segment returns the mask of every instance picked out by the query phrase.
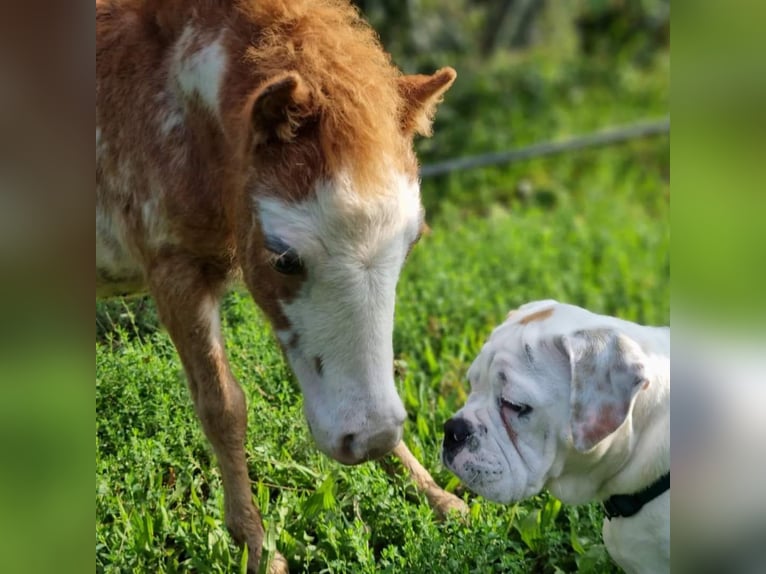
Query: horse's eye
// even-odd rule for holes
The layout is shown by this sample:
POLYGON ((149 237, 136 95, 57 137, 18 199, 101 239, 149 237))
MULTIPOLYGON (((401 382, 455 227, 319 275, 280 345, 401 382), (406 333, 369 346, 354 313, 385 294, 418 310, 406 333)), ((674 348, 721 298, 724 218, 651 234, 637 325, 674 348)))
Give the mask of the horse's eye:
POLYGON ((271 264, 274 269, 280 273, 287 275, 293 275, 301 273, 304 269, 303 261, 294 249, 290 248, 280 253, 275 253, 271 259, 271 264))
POLYGON ((301 273, 304 269, 304 265, 302 260, 295 249, 291 247, 282 239, 268 234, 265 238, 265 247, 270 253, 269 261, 272 267, 280 273, 287 275, 292 275, 301 273))

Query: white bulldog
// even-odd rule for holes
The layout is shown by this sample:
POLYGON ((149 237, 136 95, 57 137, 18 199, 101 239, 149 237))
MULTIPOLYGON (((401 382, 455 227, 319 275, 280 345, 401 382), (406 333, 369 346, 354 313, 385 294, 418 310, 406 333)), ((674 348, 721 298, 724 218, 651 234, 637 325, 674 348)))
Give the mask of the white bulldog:
POLYGON ((537 494, 545 487, 565 503, 577 504, 604 500, 608 518, 604 520, 603 537, 609 554, 627 573, 669 573, 670 547, 670 331, 668 327, 649 327, 593 313, 578 307, 547 300, 528 303, 510 314, 505 322, 495 329, 467 373, 472 389, 466 405, 444 425, 443 461, 469 488, 490 500, 507 504, 537 494))

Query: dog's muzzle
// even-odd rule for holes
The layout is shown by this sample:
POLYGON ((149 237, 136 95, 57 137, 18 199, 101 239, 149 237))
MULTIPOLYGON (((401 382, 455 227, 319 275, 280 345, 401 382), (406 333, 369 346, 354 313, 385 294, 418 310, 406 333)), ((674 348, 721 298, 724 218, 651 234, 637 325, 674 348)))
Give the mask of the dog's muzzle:
POLYGON ((446 421, 444 425, 443 454, 443 459, 446 464, 450 464, 456 455, 465 445, 470 437, 473 433, 473 428, 470 422, 461 417, 453 417, 446 421))

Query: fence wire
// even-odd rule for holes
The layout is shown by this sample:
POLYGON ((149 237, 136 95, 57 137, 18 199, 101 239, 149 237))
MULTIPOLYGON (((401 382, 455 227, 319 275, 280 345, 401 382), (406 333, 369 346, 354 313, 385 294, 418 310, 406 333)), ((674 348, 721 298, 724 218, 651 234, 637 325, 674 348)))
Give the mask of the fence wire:
POLYGON ((517 149, 452 159, 420 167, 420 178, 432 177, 452 172, 494 165, 511 164, 531 159, 590 148, 613 145, 636 139, 668 134, 670 130, 670 117, 664 119, 640 122, 635 124, 617 127, 560 141, 544 142, 517 149))

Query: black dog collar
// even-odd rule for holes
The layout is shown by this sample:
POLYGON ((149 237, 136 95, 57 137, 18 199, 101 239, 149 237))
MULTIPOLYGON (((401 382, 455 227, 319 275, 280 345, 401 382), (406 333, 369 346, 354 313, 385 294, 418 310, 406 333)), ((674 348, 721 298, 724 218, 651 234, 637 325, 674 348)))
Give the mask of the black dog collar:
POLYGON ((616 495, 612 496, 603 502, 603 506, 608 519, 619 517, 629 517, 634 515, 640 511, 643 506, 666 491, 670 489, 670 473, 668 472, 646 488, 636 493, 628 495, 616 495))

